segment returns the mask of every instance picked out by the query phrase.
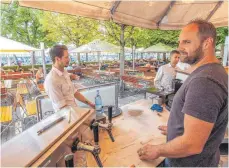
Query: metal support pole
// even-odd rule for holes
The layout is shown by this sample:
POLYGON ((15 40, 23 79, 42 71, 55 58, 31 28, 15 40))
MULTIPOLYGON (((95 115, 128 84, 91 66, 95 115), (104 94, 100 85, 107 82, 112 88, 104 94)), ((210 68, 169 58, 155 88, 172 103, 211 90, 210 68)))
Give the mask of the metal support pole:
POLYGON ((133 60, 133 70, 135 70, 135 46, 133 46, 133 52, 132 50, 133 60))
POLYGON ((228 44, 228 38, 229 36, 227 36, 225 40, 224 52, 223 61, 223 66, 228 66, 229 57, 228 44))
POLYGON ((43 65, 43 70, 44 78, 45 78, 47 73, 46 72, 46 65, 45 56, 44 47, 44 43, 42 42, 40 43, 41 53, 43 65))
POLYGON ((34 70, 35 58, 35 52, 33 51, 30 52, 31 56, 31 60, 32 68, 32 73, 34 77, 35 74, 34 70))

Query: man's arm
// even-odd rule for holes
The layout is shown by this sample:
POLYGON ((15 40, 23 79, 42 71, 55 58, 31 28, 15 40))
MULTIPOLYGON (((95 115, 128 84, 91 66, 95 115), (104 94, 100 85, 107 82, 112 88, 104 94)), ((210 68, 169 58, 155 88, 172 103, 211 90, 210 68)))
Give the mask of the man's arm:
POLYGON ((214 125, 214 123, 210 123, 191 116, 186 114, 185 113, 184 124, 184 133, 182 136, 178 137, 171 141, 165 144, 161 145, 158 146, 158 151, 160 156, 172 158, 176 158, 185 157, 192 155, 201 153, 208 138, 211 132, 214 125))
POLYGON ((142 150, 147 154, 140 154, 142 153, 141 148, 138 152, 141 159, 155 159, 161 156, 173 158, 180 158, 192 155, 201 153, 211 132, 215 122, 216 122, 219 111, 223 105, 224 101, 224 97, 226 97, 226 93, 214 82, 205 78, 198 78, 193 80, 192 80, 186 94, 185 98, 185 102, 182 111, 180 111, 184 113, 184 131, 183 135, 179 136, 165 144, 153 146, 154 145, 148 145, 142 148, 142 150))
POLYGON ((88 105, 93 108, 95 108, 95 105, 84 97, 80 92, 76 91, 74 95, 75 98, 80 101, 88 105))
POLYGON ((191 116, 185 114, 184 125, 184 133, 183 135, 172 140, 167 143, 159 145, 147 145, 138 151, 140 155, 140 159, 145 160, 151 160, 156 159, 159 157, 180 158, 201 153, 206 142, 211 132, 214 125, 214 123, 210 123, 191 116), (141 154, 139 151, 141 150, 141 154))

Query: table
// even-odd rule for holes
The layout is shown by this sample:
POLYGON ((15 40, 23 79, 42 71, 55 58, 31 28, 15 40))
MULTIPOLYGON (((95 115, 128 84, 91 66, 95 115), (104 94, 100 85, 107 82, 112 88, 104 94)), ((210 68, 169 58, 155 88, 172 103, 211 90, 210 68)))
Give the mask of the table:
POLYGON ((32 77, 32 73, 18 73, 14 74, 9 74, 1 75, 1 78, 5 80, 6 79, 12 79, 12 80, 24 78, 28 78, 32 77))
MULTIPOLYGON (((116 142, 112 142, 109 138, 107 132, 103 131, 100 132, 100 142, 101 152, 100 156, 104 167, 128 167, 133 164, 138 167, 155 167, 161 163, 165 159, 161 157, 153 161, 141 161, 138 156, 137 151, 138 149, 148 143, 153 145, 164 143, 166 142, 166 136, 161 134, 157 127, 160 125, 166 125, 169 115, 168 111, 164 107, 164 110, 160 116, 150 110, 150 106, 152 105, 152 101, 143 99, 136 102, 120 107, 123 111, 122 115, 116 118, 112 121, 113 123, 112 133, 116 142), (137 107, 143 109, 143 113, 140 115, 136 115, 134 116, 129 113, 127 109, 134 105, 137 105, 137 107)), ((95 162, 93 157, 89 154, 87 162, 89 167, 97 166, 95 162)))
POLYGON ((93 72, 98 74, 105 75, 114 75, 116 73, 114 72, 104 71, 94 70, 93 72))

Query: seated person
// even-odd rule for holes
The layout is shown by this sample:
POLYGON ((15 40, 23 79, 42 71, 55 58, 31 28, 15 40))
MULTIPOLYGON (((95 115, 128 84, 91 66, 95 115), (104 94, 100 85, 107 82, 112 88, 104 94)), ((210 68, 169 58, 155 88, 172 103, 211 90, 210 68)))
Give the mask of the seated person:
POLYGON ((75 80, 79 80, 80 78, 81 77, 77 75, 72 73, 68 73, 71 80, 71 81, 75 80))
POLYGON ((44 79, 43 68, 41 67, 40 66, 36 74, 36 80, 37 84, 43 84, 44 83, 44 79))
POLYGON ((176 66, 179 60, 180 55, 179 51, 175 50, 173 50, 170 54, 171 60, 170 58, 170 63, 166 64, 167 65, 162 65, 158 70, 158 71, 154 80, 154 83, 155 87, 161 90, 167 91, 171 91, 172 89, 172 83, 174 78, 175 80, 176 73, 175 68, 176 70, 176 66))
POLYGON ((21 64, 19 64, 16 69, 15 72, 22 72, 23 71, 23 67, 22 69, 21 64))

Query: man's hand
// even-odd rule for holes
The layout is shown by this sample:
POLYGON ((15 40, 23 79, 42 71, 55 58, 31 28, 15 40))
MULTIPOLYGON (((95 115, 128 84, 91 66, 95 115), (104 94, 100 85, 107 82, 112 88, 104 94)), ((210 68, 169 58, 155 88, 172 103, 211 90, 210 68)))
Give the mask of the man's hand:
POLYGON ((167 126, 162 125, 157 128, 161 131, 161 134, 166 135, 167 135, 167 126))
POLYGON ((95 104, 90 102, 88 104, 91 108, 95 109, 95 104))
POLYGON ((138 154, 140 159, 143 160, 154 160, 160 157, 158 147, 155 145, 148 145, 147 143, 147 145, 141 148, 137 151, 138 154))

